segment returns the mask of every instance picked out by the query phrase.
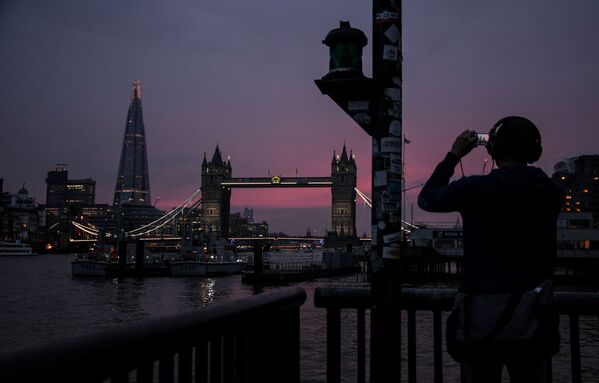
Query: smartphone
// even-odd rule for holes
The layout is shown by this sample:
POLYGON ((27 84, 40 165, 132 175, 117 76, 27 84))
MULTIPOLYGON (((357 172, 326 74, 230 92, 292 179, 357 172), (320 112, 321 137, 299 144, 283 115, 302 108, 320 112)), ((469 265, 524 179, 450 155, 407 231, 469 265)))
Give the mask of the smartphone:
POLYGON ((487 133, 477 133, 477 145, 482 146, 486 146, 489 140, 489 134, 487 133))

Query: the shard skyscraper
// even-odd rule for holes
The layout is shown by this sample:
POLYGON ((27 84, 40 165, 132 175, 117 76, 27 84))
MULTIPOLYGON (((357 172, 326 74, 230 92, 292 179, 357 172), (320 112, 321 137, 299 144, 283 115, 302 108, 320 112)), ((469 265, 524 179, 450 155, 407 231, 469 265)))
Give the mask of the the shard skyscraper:
POLYGON ((151 200, 149 174, 146 146, 146 142, 142 108, 140 81, 136 81, 133 85, 132 97, 128 111, 127 119, 114 195, 114 206, 121 206, 125 204, 138 205, 151 205, 151 200))

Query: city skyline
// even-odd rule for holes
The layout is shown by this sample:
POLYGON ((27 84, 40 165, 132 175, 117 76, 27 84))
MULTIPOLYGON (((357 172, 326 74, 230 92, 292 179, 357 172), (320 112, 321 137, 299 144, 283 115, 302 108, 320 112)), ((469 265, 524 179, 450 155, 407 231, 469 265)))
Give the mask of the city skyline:
MULTIPOLYGON (((0 48, 5 58, 0 64, 2 79, 0 125, 3 142, 0 173, 6 191, 16 192, 24 181, 31 195, 43 202, 45 174, 57 163, 67 163, 73 177, 91 177, 97 182, 97 203, 111 201, 131 83, 140 79, 144 87, 144 115, 153 193, 160 198, 157 208, 168 210, 199 187, 203 152, 211 154, 217 144, 231 160, 235 177, 277 175, 326 176, 333 150, 340 150, 344 142, 356 155, 359 188, 370 195, 370 138, 326 97, 322 96, 312 81, 327 73, 328 49, 320 42, 342 19, 363 30, 370 40, 364 54, 364 72, 370 76, 371 5, 356 0, 294 5, 265 1, 258 4, 198 4, 183 1, 174 6, 151 0, 141 8, 135 5, 61 0, 48 5, 41 1, 11 2, 0 4, 0 48)), ((537 0, 528 2, 456 1, 449 5, 437 0, 424 3, 404 0, 404 132, 411 142, 406 148, 406 187, 422 184, 461 130, 487 131, 498 118, 511 113, 528 116, 541 128, 545 152, 538 166, 551 174, 553 164, 566 157, 597 153, 593 132, 599 113, 595 107, 599 76, 595 69, 599 63, 598 3, 578 0, 575 4, 537 0)), ((232 193, 233 212, 244 206, 254 206, 257 220, 268 220, 273 230, 295 232, 301 227, 322 230, 330 218, 330 189, 296 191, 260 190, 232 193), (296 227, 287 226, 291 213, 298 220, 296 227)), ((486 154, 481 148, 463 161, 466 174, 480 174, 486 154)), ((369 215, 358 200, 358 234, 369 230, 369 215)), ((418 192, 417 187, 407 193, 406 217, 418 192)), ((440 218, 424 214, 415 207, 417 219, 440 218)), ((455 222, 455 214, 442 219, 455 222)))

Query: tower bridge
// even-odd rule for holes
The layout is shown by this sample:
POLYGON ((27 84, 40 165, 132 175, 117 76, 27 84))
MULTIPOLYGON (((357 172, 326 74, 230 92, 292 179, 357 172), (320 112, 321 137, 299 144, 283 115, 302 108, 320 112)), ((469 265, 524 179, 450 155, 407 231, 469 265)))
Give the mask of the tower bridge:
POLYGON ((356 195, 357 169, 353 153, 348 154, 345 144, 339 156, 334 151, 331 166, 331 177, 287 177, 276 175, 269 177, 232 177, 232 168, 230 160, 224 161, 217 144, 212 160, 208 161, 205 153, 202 165, 202 180, 201 187, 205 229, 226 236, 229 232, 230 201, 232 189, 237 188, 330 188, 332 200, 331 209, 331 217, 332 229, 340 239, 356 241, 356 195))

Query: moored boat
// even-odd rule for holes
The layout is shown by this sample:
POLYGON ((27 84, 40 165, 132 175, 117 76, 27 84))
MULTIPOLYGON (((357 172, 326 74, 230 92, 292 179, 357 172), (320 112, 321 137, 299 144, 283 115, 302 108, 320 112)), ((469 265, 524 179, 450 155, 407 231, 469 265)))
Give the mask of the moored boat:
POLYGON ((92 253, 90 254, 79 254, 77 258, 71 262, 73 276, 93 276, 104 277, 108 276, 109 270, 119 267, 116 262, 112 261, 109 254, 97 253, 92 253))
POLYGON ((38 255, 33 252, 31 246, 27 244, 23 243, 19 241, 12 242, 4 241, 0 241, 0 256, 20 256, 27 255, 25 256, 38 255))
POLYGON ((171 276, 214 276, 234 274, 239 273, 246 267, 247 263, 242 259, 237 257, 233 254, 229 254, 222 256, 210 256, 195 257, 188 259, 184 258, 170 263, 171 276))
POLYGON ((171 276, 213 276, 226 275, 240 273, 245 267, 247 263, 239 262, 213 262, 191 261, 177 261, 170 264, 171 276))

